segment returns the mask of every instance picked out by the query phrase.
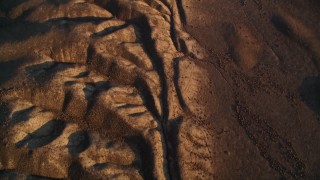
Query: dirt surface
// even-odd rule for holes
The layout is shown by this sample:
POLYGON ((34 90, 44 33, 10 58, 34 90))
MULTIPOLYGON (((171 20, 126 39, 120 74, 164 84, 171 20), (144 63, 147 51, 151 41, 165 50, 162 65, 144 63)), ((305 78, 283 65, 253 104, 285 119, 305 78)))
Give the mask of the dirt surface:
MULTIPOLYGON (((319 179, 320 156, 316 153, 320 150, 319 116, 320 110, 319 92, 320 44, 320 5, 318 1, 272 1, 248 0, 240 1, 218 0, 201 0, 197 1, 183 0, 181 4, 181 11, 185 18, 185 28, 209 53, 208 61, 212 64, 211 71, 219 71, 228 85, 224 91, 232 91, 226 97, 223 91, 214 90, 218 96, 222 96, 229 101, 228 108, 220 109, 219 116, 210 119, 215 129, 222 129, 220 135, 214 139, 214 149, 215 155, 213 159, 216 179, 278 179, 284 177, 288 179, 319 179)), ((215 74, 209 79, 214 79, 220 74, 215 74)), ((226 104, 225 99, 217 104, 226 104)), ((216 111, 217 107, 211 107, 211 111, 216 111)))
POLYGON ((28 0, 1 0, 0 8, 0 178, 7 179, 319 179, 320 153, 320 77, 320 5, 318 1, 275 1, 245 0, 239 1, 221 0, 28 0))

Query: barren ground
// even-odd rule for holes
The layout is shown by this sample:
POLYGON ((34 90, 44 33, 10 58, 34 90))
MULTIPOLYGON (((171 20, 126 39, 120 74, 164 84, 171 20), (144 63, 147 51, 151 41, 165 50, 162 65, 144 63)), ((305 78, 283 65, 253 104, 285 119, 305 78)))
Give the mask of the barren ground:
POLYGON ((0 179, 320 179, 320 154, 320 77, 320 3, 315 0, 270 1, 252 0, 72 0, 0 0, 0 179))

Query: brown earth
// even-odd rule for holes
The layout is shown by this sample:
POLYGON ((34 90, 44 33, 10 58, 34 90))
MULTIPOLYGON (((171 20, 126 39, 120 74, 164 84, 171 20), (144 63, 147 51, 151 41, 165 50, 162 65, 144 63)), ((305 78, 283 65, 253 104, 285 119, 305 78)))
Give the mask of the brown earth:
POLYGON ((320 163, 320 131, 320 81, 319 77, 320 63, 320 4, 315 0, 299 1, 221 0, 19 0, 1 0, 0 6, 0 179, 222 179, 318 179, 320 163))
MULTIPOLYGON (((320 150, 319 116, 320 110, 319 78, 320 58, 320 5, 318 1, 278 1, 244 0, 240 1, 222 0, 201 0, 195 1, 183 0, 181 6, 181 14, 185 14, 186 29, 209 53, 207 60, 212 66, 211 71, 220 71, 210 77, 216 85, 222 87, 223 82, 216 81, 215 77, 222 75, 226 85, 224 90, 215 90, 218 96, 223 96, 223 100, 219 104, 226 104, 225 108, 219 109, 217 117, 212 117, 211 121, 214 129, 221 129, 221 133, 214 140, 213 151, 215 155, 213 159, 215 178, 220 179, 277 179, 281 178, 292 179, 319 179, 320 156, 316 153, 320 150), (223 91, 229 91, 227 97, 223 91)), ((217 107, 211 107, 211 112, 216 111, 217 107)))

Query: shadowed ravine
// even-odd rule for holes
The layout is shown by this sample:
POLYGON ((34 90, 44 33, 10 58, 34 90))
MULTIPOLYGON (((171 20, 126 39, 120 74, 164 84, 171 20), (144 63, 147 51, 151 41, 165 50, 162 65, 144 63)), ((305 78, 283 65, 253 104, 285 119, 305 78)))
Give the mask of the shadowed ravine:
MULTIPOLYGON (((127 177, 131 179, 174 179, 181 177, 176 156, 179 156, 179 142, 178 133, 169 134, 170 121, 183 120, 183 116, 190 118, 187 112, 183 112, 186 104, 180 105, 182 98, 196 98, 194 92, 189 95, 188 89, 181 94, 179 77, 174 73, 182 70, 175 60, 182 57, 184 62, 198 61, 185 53, 192 54, 192 49, 188 49, 186 41, 191 41, 188 45, 201 47, 183 31, 180 21, 186 17, 178 17, 183 11, 180 3, 155 1, 98 1, 94 2, 60 1, 39 2, 31 0, 17 3, 2 2, 4 15, 3 20, 7 19, 11 26, 4 26, 1 30, 3 36, 0 48, 6 52, 0 57, 6 71, 1 81, 1 103, 4 111, 1 130, 10 134, 1 134, 2 144, 6 144, 1 151, 1 161, 0 168, 4 170, 2 176, 11 176, 10 168, 19 174, 13 176, 35 175, 53 178, 81 177, 86 178, 122 178, 127 177), (177 41, 185 43, 184 52, 177 50, 177 41), (79 168, 80 175, 74 175, 75 168, 79 168), (37 158, 46 155, 48 159, 37 158), (32 166, 23 166, 32 162, 32 166), (13 54, 14 49, 20 50, 13 54), (27 27, 27 31, 21 31, 27 27)), ((170 131, 179 132, 178 126, 173 126, 170 131)), ((201 52, 197 51, 195 56, 199 56, 201 52)))

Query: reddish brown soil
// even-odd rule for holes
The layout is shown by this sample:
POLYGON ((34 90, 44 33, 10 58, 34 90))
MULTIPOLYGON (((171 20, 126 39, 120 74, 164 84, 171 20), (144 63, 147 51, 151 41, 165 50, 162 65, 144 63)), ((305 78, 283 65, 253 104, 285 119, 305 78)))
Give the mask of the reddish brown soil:
MULTIPOLYGON (((320 117, 320 80, 319 76, 320 60, 320 5, 318 1, 277 1, 243 0, 238 1, 224 0, 183 0, 181 12, 185 15, 186 23, 185 28, 210 54, 208 60, 211 64, 212 78, 216 87, 221 87, 213 90, 222 97, 219 106, 224 104, 224 108, 219 108, 219 112, 209 120, 214 130, 220 132, 215 139, 213 162, 217 179, 277 179, 281 177, 315 179, 319 178, 320 157, 318 153, 320 149, 320 117), (223 80, 216 81, 218 75, 222 75, 223 80)), ((213 106, 210 110, 216 112, 217 107, 213 106)))

